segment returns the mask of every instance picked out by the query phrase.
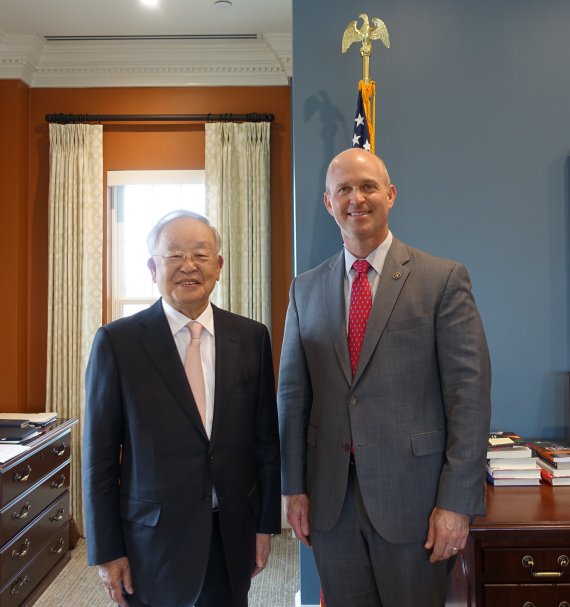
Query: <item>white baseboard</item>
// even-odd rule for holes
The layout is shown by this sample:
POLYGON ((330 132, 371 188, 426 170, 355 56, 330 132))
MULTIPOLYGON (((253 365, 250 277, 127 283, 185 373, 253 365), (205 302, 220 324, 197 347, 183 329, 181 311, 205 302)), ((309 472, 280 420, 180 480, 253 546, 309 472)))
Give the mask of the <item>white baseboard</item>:
POLYGON ((301 601, 301 595, 300 591, 298 591, 295 596, 295 607, 321 607, 318 605, 314 605, 302 604, 301 601))

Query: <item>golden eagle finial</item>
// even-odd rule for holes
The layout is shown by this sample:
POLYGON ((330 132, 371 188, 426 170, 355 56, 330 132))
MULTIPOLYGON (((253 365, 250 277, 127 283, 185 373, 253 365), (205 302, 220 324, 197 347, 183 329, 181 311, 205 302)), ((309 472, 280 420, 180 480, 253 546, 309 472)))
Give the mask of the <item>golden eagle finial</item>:
POLYGON ((390 43, 388 31, 386 26, 382 20, 378 18, 373 18, 371 28, 367 14, 360 14, 358 19, 362 19, 363 23, 360 29, 357 25, 357 20, 350 22, 343 33, 342 42, 342 53, 345 53, 352 43, 357 42, 362 42, 360 53, 363 57, 371 54, 372 48, 371 41, 380 39, 386 48, 390 48, 390 43))

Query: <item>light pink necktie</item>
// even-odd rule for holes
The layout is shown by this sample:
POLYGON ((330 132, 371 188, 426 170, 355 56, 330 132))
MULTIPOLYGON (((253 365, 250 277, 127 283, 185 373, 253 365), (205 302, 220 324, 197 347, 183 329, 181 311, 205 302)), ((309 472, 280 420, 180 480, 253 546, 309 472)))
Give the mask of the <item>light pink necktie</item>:
POLYGON ((368 261, 364 260, 358 260, 353 263, 353 268, 357 274, 352 283, 349 316, 349 322, 348 337, 351 366, 353 377, 355 373, 359 359, 367 323, 372 304, 371 289, 367 274, 371 267, 368 261))
POLYGON ((187 324, 187 327, 191 335, 191 339, 186 352, 184 367, 202 422, 205 427, 206 421, 206 400, 204 376, 200 352, 200 336, 203 328, 201 324, 195 321, 187 324))

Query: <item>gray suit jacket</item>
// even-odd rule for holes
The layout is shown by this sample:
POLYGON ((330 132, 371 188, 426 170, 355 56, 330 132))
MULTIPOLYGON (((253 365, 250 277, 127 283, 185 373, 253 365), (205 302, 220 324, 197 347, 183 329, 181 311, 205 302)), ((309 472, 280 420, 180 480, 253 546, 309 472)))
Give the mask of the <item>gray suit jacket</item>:
POLYGON ((467 270, 460 264, 439 258, 410 247, 394 238, 386 259, 368 323, 357 372, 352 379, 348 350, 343 283, 345 268, 343 251, 292 282, 281 361, 278 398, 282 452, 282 489, 284 494, 309 494, 311 527, 329 531, 338 521, 346 491, 351 441, 355 448, 356 467, 364 502, 372 524, 383 537, 392 542, 418 541, 426 538, 429 515, 435 506, 474 516, 484 513, 485 461, 490 419, 490 364, 484 330, 471 293, 467 270))
POLYGON ((207 438, 160 300, 148 309, 98 329, 86 373, 86 403, 83 454, 84 507, 89 564, 99 564, 124 556, 129 558, 136 597, 145 604, 166 607, 193 607, 200 590, 208 561, 212 524, 211 486, 216 486, 221 529, 231 583, 238 593, 248 590, 254 565, 256 532, 273 533, 280 531, 279 447, 274 378, 269 336, 265 325, 214 307, 215 341, 216 345, 214 418, 211 439, 207 438))

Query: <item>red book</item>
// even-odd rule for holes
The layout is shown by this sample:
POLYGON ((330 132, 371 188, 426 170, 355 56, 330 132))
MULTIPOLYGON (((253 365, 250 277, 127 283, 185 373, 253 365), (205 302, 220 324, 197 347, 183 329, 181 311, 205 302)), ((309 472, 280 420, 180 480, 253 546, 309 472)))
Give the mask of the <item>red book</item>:
POLYGON ((544 481, 554 486, 561 485, 570 486, 570 476, 555 476, 544 468, 541 468, 541 476, 544 481))

